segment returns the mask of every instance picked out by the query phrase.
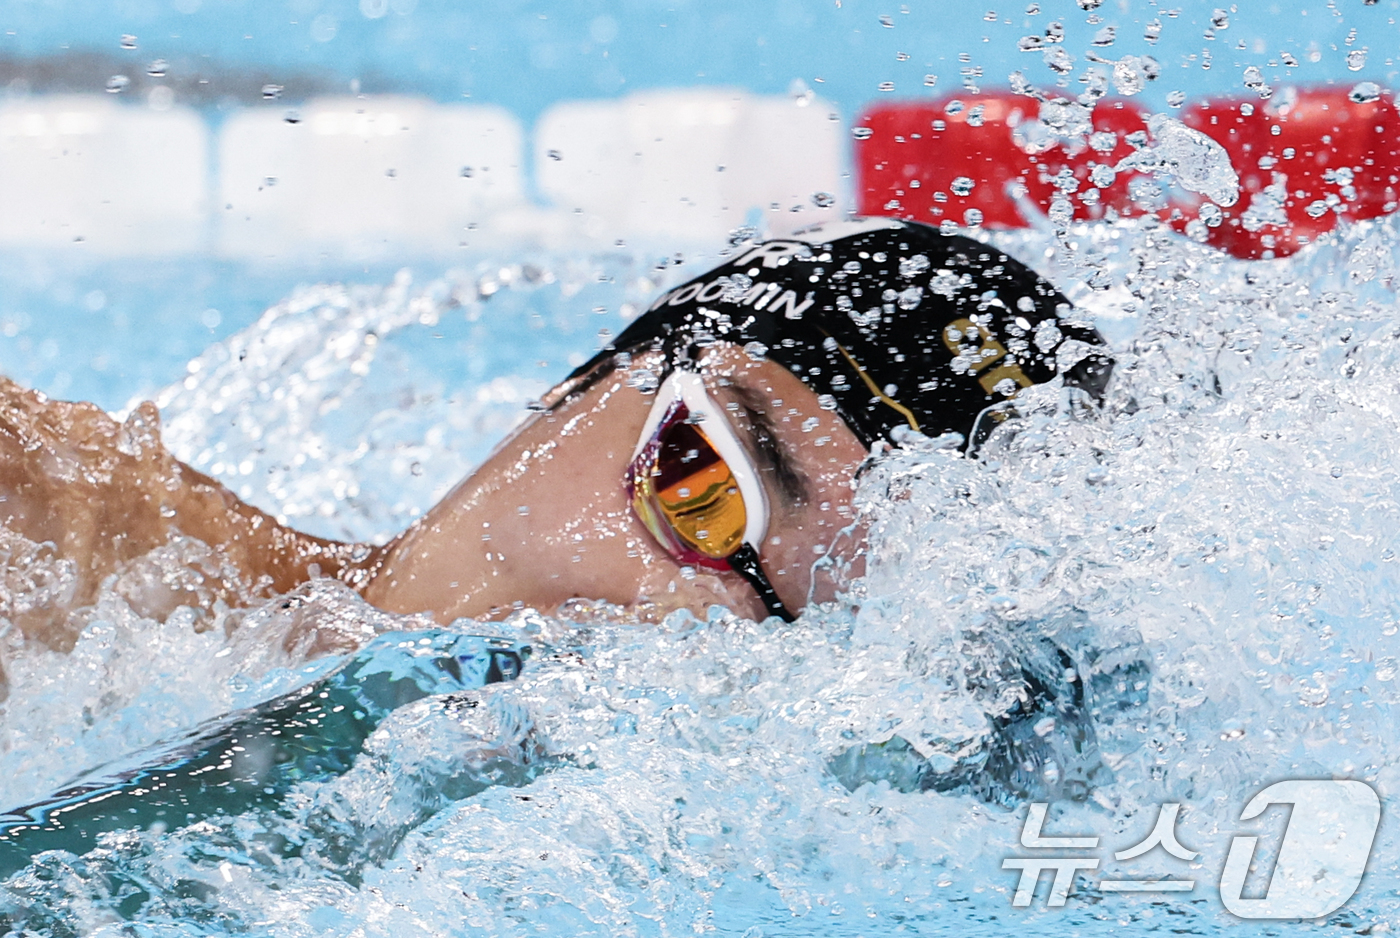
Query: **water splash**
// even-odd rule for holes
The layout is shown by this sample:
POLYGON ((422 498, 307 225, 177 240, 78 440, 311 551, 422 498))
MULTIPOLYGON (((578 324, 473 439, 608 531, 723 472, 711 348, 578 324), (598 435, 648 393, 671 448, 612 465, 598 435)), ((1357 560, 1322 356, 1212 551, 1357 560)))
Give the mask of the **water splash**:
MULTIPOLYGON (((745 622, 718 609, 647 627, 608 607, 579 603, 555 619, 524 612, 503 627, 511 638, 551 650, 492 694, 493 722, 462 728, 460 716, 427 702, 395 713, 349 774, 300 787, 279 819, 248 812, 170 830, 117 834, 88 856, 48 855, 7 886, 12 916, 56 933, 91 933, 125 919, 180 933, 661 935, 707 928, 732 935, 950 933, 1018 928, 1102 934, 1236 931, 1211 892, 1245 798, 1274 778, 1347 776, 1371 781, 1393 807, 1400 760, 1394 733, 1400 629, 1393 467, 1399 457, 1398 233, 1391 219, 1345 228, 1285 261, 1237 262, 1146 219, 995 236, 995 242, 1056 281, 1113 342, 1119 363, 1103 409, 1094 411, 1055 387, 1027 396, 975 461, 917 435, 863 474, 857 505, 869 539, 865 573, 845 598, 788 624, 745 622), (1015 879, 999 865, 1016 851, 1026 797, 1055 799, 1058 829, 1099 833, 1111 850, 1137 842, 1163 800, 1182 804, 1179 839, 1204 855, 1195 869, 1160 853, 1115 868, 1136 876, 1189 873, 1199 882, 1192 902, 1105 894, 1082 878, 1065 910, 1012 910, 1015 879), (443 797, 425 823, 415 815, 457 753, 491 739, 518 741, 527 737, 560 765, 522 788, 495 785, 469 798, 443 797), (333 860, 332 837, 306 819, 331 805, 348 830, 373 830, 379 804, 404 836, 396 851, 348 878, 333 860), (311 853, 271 859, 266 842, 301 837, 311 853)), ((79 701, 119 691, 95 712, 106 744, 129 752, 121 721, 141 727, 161 692, 207 716, 276 696, 306 663, 244 628, 202 632, 113 608, 68 657, 29 658, 0 719, 42 738, 85 738, 79 701)), ((1396 829, 1385 821, 1360 894, 1326 927, 1353 932, 1395 919, 1396 829)), ((310 301, 287 384, 344 333, 310 301)), ((281 413, 254 394, 266 435, 316 409, 337 384, 328 378, 281 413)), ((190 406, 178 413, 187 441, 218 434, 225 419, 190 406)), ((373 630, 403 624, 349 601, 333 618, 373 630)), ((350 434, 328 438, 327 468, 352 455, 350 434)), ((364 485, 373 461, 348 459, 350 479, 364 485)), ((26 786, 48 778, 30 765, 26 786)))

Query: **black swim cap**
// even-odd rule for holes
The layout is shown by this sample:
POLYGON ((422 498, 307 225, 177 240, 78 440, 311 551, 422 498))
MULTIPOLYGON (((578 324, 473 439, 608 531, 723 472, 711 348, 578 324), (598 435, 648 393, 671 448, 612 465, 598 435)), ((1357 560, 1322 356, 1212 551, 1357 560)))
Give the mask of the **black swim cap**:
POLYGON ((1099 397, 1113 367, 1101 337, 1086 323, 1073 321, 1071 304, 1045 280, 994 247, 918 224, 875 219, 813 228, 792 238, 741 247, 732 261, 662 295, 610 345, 572 374, 564 389, 612 355, 654 349, 668 352, 672 368, 678 356, 720 340, 745 345, 786 366, 836 411, 867 447, 902 425, 932 436, 956 431, 968 442, 993 424, 978 418, 1013 398, 1021 389, 1063 375, 1066 382, 1099 397))

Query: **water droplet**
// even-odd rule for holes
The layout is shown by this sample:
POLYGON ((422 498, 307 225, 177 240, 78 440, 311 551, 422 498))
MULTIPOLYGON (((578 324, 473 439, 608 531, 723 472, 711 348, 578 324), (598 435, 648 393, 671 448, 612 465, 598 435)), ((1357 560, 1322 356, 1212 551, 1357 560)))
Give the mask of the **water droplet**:
POLYGON ((882 26, 886 28, 893 28, 893 23, 892 16, 888 15, 879 15, 879 21, 882 26))
POLYGON ((1097 47, 1106 47, 1112 45, 1116 38, 1116 27, 1112 26, 1105 26, 1097 32, 1092 41, 1092 44, 1097 47))
POLYGON ((812 195, 812 203, 819 208, 830 208, 836 201, 834 195, 828 192, 817 192, 812 195))
POLYGON ((554 161, 562 161, 562 152, 556 149, 548 149, 545 156, 554 161))
POLYGON ((261 95, 264 100, 274 100, 279 98, 284 90, 284 86, 273 84, 265 84, 261 90, 261 95))
POLYGON ((125 75, 113 75, 106 81, 106 91, 110 93, 119 93, 126 89, 130 83, 129 77, 125 75))
POLYGON ((1022 52, 1036 51, 1041 50, 1045 44, 1045 40, 1039 35, 1032 34, 1022 37, 1018 42, 1018 47, 1022 52))
POLYGON ((1272 94, 1272 89, 1266 84, 1258 67, 1250 66, 1245 69, 1243 76, 1243 82, 1246 87, 1255 92, 1262 98, 1269 98, 1272 94))
POLYGON ((932 88, 936 86, 937 82, 937 75, 933 74, 925 74, 923 82, 924 86, 932 88))
POLYGON ((900 62, 908 61, 911 58, 910 55, 904 52, 896 52, 896 60, 900 62))
POLYGON ((1352 71, 1358 71, 1365 67, 1367 59, 1367 48, 1349 50, 1346 56, 1346 64, 1348 69, 1352 71))
POLYGON ((956 195, 961 196, 967 196, 972 192, 976 184, 974 180, 969 177, 963 176, 959 176, 952 180, 950 187, 952 192, 956 195))
POLYGON ((1230 23, 1228 11, 1217 8, 1212 11, 1210 21, 1213 29, 1223 30, 1229 28, 1230 23))
POLYGON ((1378 100, 1382 92, 1376 82, 1359 82, 1349 93, 1348 98, 1355 103, 1370 103, 1378 100))
POLYGON ((528 505, 521 505, 517 507, 517 513, 522 516, 528 516, 530 513, 530 509, 528 505))
POLYGON ((294 110, 288 110, 284 115, 284 122, 295 125, 301 122, 301 117, 298 111, 294 110))
POLYGON ((155 59, 147 66, 146 73, 149 77, 157 78, 164 77, 168 70, 168 62, 163 59, 155 59))
POLYGON ((1081 9, 1085 11, 1091 11, 1095 10, 1101 6, 1103 0, 1078 0, 1078 4, 1081 9))
POLYGON ((1292 68, 1297 67, 1299 64, 1296 58, 1291 54, 1287 52, 1282 52, 1280 55, 1280 60, 1285 67, 1292 68))
POLYGON ((880 92, 893 92, 895 88, 894 82, 890 81, 882 81, 877 87, 880 92))
POLYGON ((852 136, 858 140, 865 140, 870 138, 873 134, 872 128, 867 127, 852 127, 852 136))
POLYGON ((132 34, 122 34, 120 38, 120 48, 127 50, 133 50, 137 48, 137 37, 132 34))
POLYGON ((974 208, 968 208, 964 214, 964 221, 966 226, 971 227, 975 227, 980 226, 985 216, 981 210, 974 208))
POLYGON ((1162 22, 1158 19, 1154 19, 1147 23, 1144 29, 1144 39, 1149 43, 1156 43, 1160 37, 1162 29, 1162 22))
POLYGON ((471 166, 463 166, 459 172, 459 175, 464 178, 471 178, 475 172, 471 166))
POLYGON ((1182 106, 1186 99, 1185 93, 1179 90, 1175 90, 1167 94, 1167 101, 1170 106, 1174 108, 1178 108, 1182 106))
POLYGON ((1046 49, 1044 53, 1044 62, 1053 71, 1061 75, 1067 75, 1073 70, 1075 59, 1060 46, 1056 45, 1046 49))

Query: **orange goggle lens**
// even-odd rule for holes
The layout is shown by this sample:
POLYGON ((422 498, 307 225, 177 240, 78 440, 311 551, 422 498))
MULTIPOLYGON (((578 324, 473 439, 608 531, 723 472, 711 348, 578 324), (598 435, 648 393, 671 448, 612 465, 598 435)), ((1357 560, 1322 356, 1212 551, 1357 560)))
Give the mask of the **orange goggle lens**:
POLYGON ((681 561, 726 569, 724 561, 742 546, 748 515, 734 474, 698 427, 686 421, 689 413, 682 402, 676 401, 655 434, 630 467, 628 478, 633 508, 648 530, 681 561))

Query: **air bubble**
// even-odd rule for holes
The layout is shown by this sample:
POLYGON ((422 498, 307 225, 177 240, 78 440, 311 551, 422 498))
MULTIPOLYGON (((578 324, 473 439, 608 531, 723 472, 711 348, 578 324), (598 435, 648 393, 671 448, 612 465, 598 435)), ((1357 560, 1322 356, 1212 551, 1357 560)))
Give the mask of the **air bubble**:
POLYGON ((137 48, 137 37, 132 34, 122 34, 119 43, 121 48, 125 50, 133 50, 137 48))
POLYGON ((123 91, 129 86, 130 80, 128 76, 119 74, 111 76, 107 81, 105 87, 107 92, 115 94, 123 91))
POLYGON ((814 206, 824 209, 832 207, 836 200, 834 195, 828 192, 822 191, 813 194, 811 200, 814 206))
POLYGON ((1367 49, 1364 48, 1360 49, 1353 49, 1346 54, 1346 64, 1348 69, 1352 71, 1359 71, 1365 67, 1367 60, 1367 49))
POLYGON ((974 180, 969 177, 963 176, 959 176, 952 180, 950 187, 951 191, 956 195, 964 197, 971 194, 976 184, 974 180))

